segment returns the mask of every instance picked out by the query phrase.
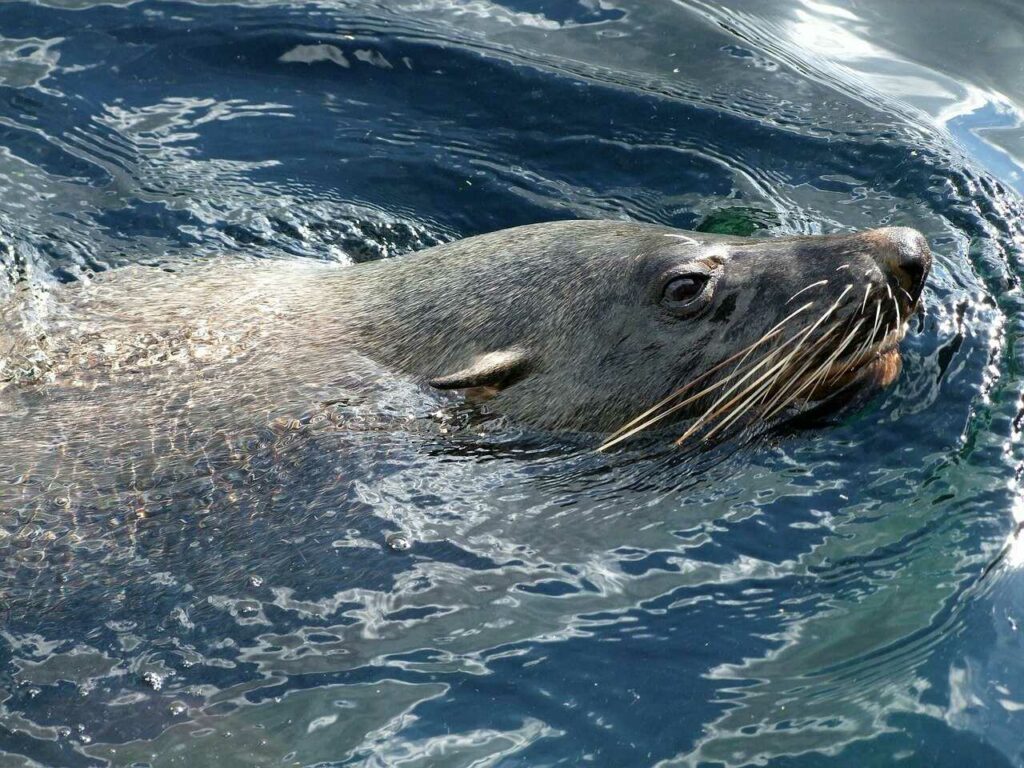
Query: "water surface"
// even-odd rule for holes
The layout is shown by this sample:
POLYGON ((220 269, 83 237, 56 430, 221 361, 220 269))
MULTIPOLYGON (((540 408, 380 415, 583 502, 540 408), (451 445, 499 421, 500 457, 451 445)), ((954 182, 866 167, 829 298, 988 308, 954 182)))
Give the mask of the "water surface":
POLYGON ((891 3, 869 10, 861 4, 567 0, 193 3, 54 1, 0 6, 0 215, 5 377, 44 363, 19 354, 51 327, 62 284, 134 265, 181 267, 218 254, 359 263, 506 226, 565 218, 619 218, 772 236, 909 224, 927 235, 936 259, 923 317, 911 327, 898 384, 835 425, 683 462, 646 444, 604 458, 578 437, 459 428, 460 411, 407 383, 386 387, 381 405, 425 428, 359 429, 359 418, 300 432, 265 430, 249 441, 139 465, 134 477, 98 471, 125 459, 111 441, 96 440, 94 472, 39 473, 12 449, 11 420, 0 426, 0 765, 676 766, 695 765, 1023 765, 1022 550, 1013 536, 1021 513, 1021 161, 1019 61, 1024 25, 1015 3, 891 3), (385 543, 398 530, 415 543, 399 553, 385 543))

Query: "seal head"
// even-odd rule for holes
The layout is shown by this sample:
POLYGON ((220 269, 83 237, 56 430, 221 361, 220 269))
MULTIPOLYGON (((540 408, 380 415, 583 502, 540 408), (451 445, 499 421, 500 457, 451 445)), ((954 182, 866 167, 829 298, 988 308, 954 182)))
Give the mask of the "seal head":
POLYGON ((772 418, 795 406, 823 400, 854 385, 887 385, 899 374, 899 344, 909 317, 919 303, 932 258, 923 235, 912 229, 893 226, 852 234, 761 239, 742 239, 683 231, 661 226, 609 221, 566 221, 525 226, 442 245, 408 257, 363 266, 354 283, 365 286, 356 327, 361 346, 377 360, 423 378, 430 385, 490 398, 489 407, 513 419, 544 428, 613 432, 613 441, 647 428, 688 420, 683 438, 710 437, 754 419, 772 418))

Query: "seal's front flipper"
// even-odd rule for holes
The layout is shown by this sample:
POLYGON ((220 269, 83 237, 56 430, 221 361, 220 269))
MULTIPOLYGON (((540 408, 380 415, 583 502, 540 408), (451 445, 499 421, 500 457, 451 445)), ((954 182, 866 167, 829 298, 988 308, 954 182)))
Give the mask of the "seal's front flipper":
POLYGON ((478 356, 469 366, 454 372, 431 379, 428 383, 432 387, 445 390, 454 389, 465 389, 483 387, 498 389, 508 386, 519 380, 529 371, 529 360, 525 351, 517 347, 504 350, 496 351, 478 356))

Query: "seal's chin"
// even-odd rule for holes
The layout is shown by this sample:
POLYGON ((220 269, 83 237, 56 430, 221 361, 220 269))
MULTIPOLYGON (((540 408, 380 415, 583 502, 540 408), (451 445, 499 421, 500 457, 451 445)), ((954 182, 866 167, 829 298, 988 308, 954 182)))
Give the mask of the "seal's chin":
POLYGON ((812 427, 834 422, 838 415, 858 406, 878 391, 893 384, 898 377, 902 366, 902 358, 897 346, 892 345, 877 351, 858 365, 831 379, 801 402, 796 403, 772 428, 789 428, 812 427))
POLYGON ((898 377, 902 366, 902 356, 896 347, 879 354, 875 359, 864 366, 856 373, 867 385, 880 388, 884 388, 893 384, 898 377))
POLYGON ((860 356, 860 360, 852 361, 847 368, 834 377, 830 377, 807 398, 807 403, 819 403, 830 400, 841 393, 849 393, 852 389, 861 392, 868 390, 875 391, 892 385, 898 377, 902 366, 902 358, 896 340, 860 356))

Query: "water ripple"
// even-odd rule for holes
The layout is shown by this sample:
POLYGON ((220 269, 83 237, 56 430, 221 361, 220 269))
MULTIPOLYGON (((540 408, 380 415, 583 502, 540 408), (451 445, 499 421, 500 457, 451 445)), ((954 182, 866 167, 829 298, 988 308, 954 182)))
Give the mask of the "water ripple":
MULTIPOLYGON (((340 397, 332 409, 243 434, 158 433, 125 450, 132 414, 104 400, 70 405, 106 419, 78 454, 60 459, 33 441, 34 430, 69 404, 19 399, 0 425, 0 610, 0 750, 41 764, 406 765, 643 765, 856 763, 910 757, 945 765, 943 753, 980 764, 1019 763, 1019 548, 1011 532, 1021 470, 1021 201, 967 157, 924 108, 975 96, 905 59, 898 84, 921 99, 892 98, 893 84, 866 65, 878 45, 837 64, 821 35, 864 41, 859 18, 836 16, 805 46, 796 32, 825 11, 803 1, 774 18, 738 4, 577 1, 172 4, 75 1, 6 5, 0 51, 0 322, 12 346, 0 352, 4 379, 43 375, 49 335, 62 324, 61 285, 111 269, 146 293, 145 268, 192 269, 215 253, 234 253, 255 280, 260 260, 365 262, 501 226, 566 217, 615 217, 707 228, 738 221, 756 236, 906 224, 922 229, 937 256, 925 314, 912 326, 897 386, 828 427, 684 457, 643 443, 610 456, 595 455, 586 437, 485 427, 450 400, 365 368, 380 384, 365 397, 340 397), (387 546, 398 531, 412 546, 387 546)), ((164 381, 155 393, 177 414, 188 395, 164 381)))

